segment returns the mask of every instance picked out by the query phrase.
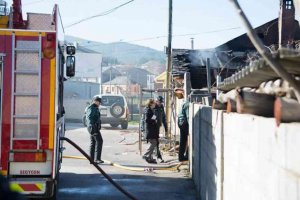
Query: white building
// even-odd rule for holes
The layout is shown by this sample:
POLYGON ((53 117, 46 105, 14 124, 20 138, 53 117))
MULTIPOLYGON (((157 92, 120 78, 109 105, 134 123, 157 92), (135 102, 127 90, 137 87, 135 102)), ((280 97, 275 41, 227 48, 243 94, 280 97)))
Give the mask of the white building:
POLYGON ((79 46, 77 47, 76 58, 76 66, 75 77, 72 78, 72 81, 91 82, 97 83, 101 83, 101 70, 102 58, 102 54, 79 46))

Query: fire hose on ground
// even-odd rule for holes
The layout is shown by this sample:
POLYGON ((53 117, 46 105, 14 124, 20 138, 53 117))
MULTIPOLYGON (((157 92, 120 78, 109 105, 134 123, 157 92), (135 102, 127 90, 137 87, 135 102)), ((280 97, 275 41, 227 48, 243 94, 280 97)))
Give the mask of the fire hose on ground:
POLYGON ((93 162, 87 153, 83 151, 80 147, 71 140, 67 138, 63 137, 62 137, 59 139, 66 141, 74 147, 82 154, 83 154, 86 159, 90 161, 107 180, 121 192, 125 195, 130 199, 135 200, 137 200, 138 199, 131 194, 125 190, 117 183, 107 174, 104 171, 99 165, 93 162))
MULTIPOLYGON (((103 160, 105 163, 118 168, 126 170, 142 172, 143 171, 155 171, 159 170, 174 171, 179 171, 179 167, 184 164, 185 164, 184 162, 178 163, 171 166, 165 167, 134 167, 130 167, 124 166, 116 163, 110 162, 112 161, 103 160)), ((63 158, 77 159, 81 159, 86 160, 86 158, 85 157, 75 156, 63 156, 63 158)))

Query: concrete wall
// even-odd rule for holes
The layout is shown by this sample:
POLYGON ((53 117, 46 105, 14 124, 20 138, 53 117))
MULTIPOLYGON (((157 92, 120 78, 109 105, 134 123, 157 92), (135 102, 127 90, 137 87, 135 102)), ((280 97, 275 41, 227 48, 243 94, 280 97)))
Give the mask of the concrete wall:
POLYGON ((283 124, 279 127, 276 127, 274 118, 266 118, 250 115, 243 115, 235 113, 228 114, 220 111, 210 109, 212 108, 194 104, 196 105, 190 105, 193 111, 189 114, 195 116, 190 122, 194 128, 192 131, 191 143, 192 157, 191 172, 199 195, 199 199, 206 200, 300 200, 300 123, 283 124))

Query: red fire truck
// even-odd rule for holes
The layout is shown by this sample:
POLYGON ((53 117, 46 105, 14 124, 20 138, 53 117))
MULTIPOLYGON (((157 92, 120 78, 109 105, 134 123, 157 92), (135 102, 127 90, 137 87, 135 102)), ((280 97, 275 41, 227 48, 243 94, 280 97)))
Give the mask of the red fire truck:
POLYGON ((12 8, 9 13, 6 3, 0 0, 0 111, 0 166, 1 174, 8 177, 10 183, 11 189, 27 195, 31 197, 55 199, 60 165, 62 158, 62 144, 60 140, 60 136, 64 136, 64 118, 63 95, 63 87, 65 79, 65 75, 70 77, 74 75, 75 68, 74 47, 67 47, 64 42, 64 32, 57 4, 55 7, 52 14, 42 14, 28 13, 26 22, 22 17, 21 0, 14 0, 12 8))

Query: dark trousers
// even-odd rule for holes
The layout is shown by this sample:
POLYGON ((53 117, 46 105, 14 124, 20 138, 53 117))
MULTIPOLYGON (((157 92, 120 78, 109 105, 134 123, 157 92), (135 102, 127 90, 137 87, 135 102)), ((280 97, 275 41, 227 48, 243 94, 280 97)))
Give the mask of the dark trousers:
POLYGON ((179 155, 179 161, 188 160, 188 152, 186 152, 186 150, 188 135, 188 126, 183 126, 185 127, 180 128, 180 138, 179 155), (186 156, 185 154, 186 153, 186 156))
POLYGON ((154 151, 157 147, 157 139, 150 139, 146 140, 150 143, 150 145, 143 157, 147 159, 153 159, 153 153, 154 151))
POLYGON ((157 157, 158 159, 162 159, 162 157, 159 147, 159 139, 157 139, 157 157))
POLYGON ((103 139, 101 134, 99 130, 93 130, 92 128, 88 128, 90 135, 90 153, 91 161, 97 160, 101 160, 102 149, 103 143, 103 139), (96 153, 96 157, 95 159, 95 155, 96 153))

